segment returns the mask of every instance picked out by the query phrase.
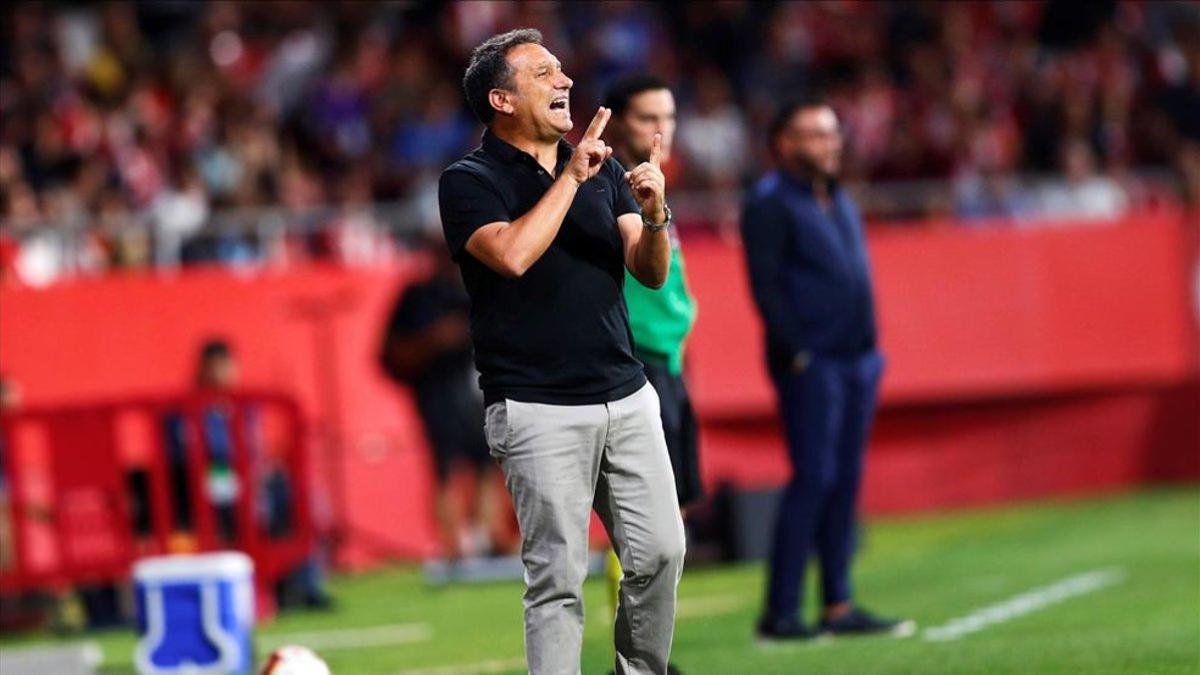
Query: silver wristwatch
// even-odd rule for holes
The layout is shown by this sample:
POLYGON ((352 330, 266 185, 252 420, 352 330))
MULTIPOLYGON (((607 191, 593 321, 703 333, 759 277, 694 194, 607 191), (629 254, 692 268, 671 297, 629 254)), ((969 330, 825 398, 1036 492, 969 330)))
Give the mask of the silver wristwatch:
POLYGON ((672 223, 672 214, 669 206, 664 203, 664 211, 666 218, 662 223, 658 224, 653 223, 647 220, 643 213, 642 218, 644 228, 652 233, 656 233, 665 229, 672 223))

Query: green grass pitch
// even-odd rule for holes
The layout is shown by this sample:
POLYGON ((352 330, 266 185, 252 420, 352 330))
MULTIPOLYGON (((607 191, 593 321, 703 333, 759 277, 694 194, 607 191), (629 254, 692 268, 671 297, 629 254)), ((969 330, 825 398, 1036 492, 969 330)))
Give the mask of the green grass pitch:
MULTIPOLYGON (((682 580, 673 661, 686 674, 872 673, 1200 673, 1200 488, 1172 488, 1104 498, 1023 505, 868 522, 856 569, 856 593, 863 604, 884 613, 912 616, 922 629, 911 639, 861 638, 782 646, 758 646, 751 635, 762 592, 764 568, 758 564, 689 569, 682 580), (1109 583, 984 626, 955 640, 929 641, 923 630, 1095 569, 1114 571, 1109 583)), ((420 673, 523 673, 519 583, 430 588, 411 567, 391 569, 333 580, 339 608, 333 612, 288 614, 258 632, 259 647, 264 651, 277 641, 309 635, 336 675, 420 673), (327 640, 361 643, 357 646, 329 644, 327 640)), ((587 583, 583 673, 606 673, 611 667, 611 632, 602 579, 587 583)), ((83 637, 98 642, 105 654, 104 673, 131 673, 132 634, 103 633, 83 637)), ((45 642, 45 637, 25 636, 0 642, 45 642)))

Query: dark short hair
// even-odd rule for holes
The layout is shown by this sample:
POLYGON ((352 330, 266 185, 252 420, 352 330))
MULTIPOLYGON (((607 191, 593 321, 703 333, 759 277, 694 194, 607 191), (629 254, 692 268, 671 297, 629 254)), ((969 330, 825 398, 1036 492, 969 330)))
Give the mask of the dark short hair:
POLYGON ((797 113, 805 109, 830 106, 828 100, 819 94, 811 93, 791 98, 778 108, 768 128, 767 144, 770 149, 774 151, 775 143, 797 113))
POLYGON ((631 101, 635 96, 648 91, 669 90, 667 83, 658 77, 647 74, 635 74, 620 78, 609 87, 604 97, 603 106, 609 108, 614 116, 620 116, 625 113, 631 101))
POLYGON ((223 338, 210 338, 203 343, 200 352, 200 362, 207 363, 218 358, 227 358, 232 356, 232 350, 228 341, 223 338))
POLYGON ((497 88, 508 88, 512 86, 512 71, 506 59, 507 53, 513 48, 522 44, 542 44, 542 34, 536 29, 525 28, 511 31, 491 37, 474 49, 463 79, 463 86, 468 105, 479 120, 485 124, 490 124, 496 115, 490 103, 489 96, 491 90, 497 88))

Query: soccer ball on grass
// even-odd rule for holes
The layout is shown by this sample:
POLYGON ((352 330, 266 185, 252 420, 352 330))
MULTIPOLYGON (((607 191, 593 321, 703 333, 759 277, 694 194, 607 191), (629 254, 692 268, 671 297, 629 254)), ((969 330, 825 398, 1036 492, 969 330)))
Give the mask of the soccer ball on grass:
POLYGON ((288 645, 275 650, 266 661, 260 675, 332 675, 329 667, 317 654, 307 647, 296 645, 288 645))

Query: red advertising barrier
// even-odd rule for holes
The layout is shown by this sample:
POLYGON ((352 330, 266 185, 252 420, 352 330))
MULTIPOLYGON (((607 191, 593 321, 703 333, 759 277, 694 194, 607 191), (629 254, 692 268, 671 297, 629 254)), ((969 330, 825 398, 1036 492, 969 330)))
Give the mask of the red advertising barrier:
POLYGON ((311 555, 313 543, 308 467, 301 413, 292 399, 272 393, 241 392, 160 399, 137 399, 93 405, 35 408, 0 415, 5 483, 4 515, 11 535, 0 571, 0 593, 123 582, 138 558, 166 553, 238 549, 253 558, 258 586, 267 589, 311 555))
MULTIPOLYGON (((889 361, 883 384, 883 403, 872 437, 862 502, 868 513, 913 511, 1117 489, 1150 481, 1200 479, 1200 287, 1200 234, 1194 216, 1168 212, 1136 217, 1120 223, 1066 223, 1034 229, 970 228, 948 223, 870 230, 869 244, 877 293, 882 348, 889 361)), ((703 430, 704 470, 709 481, 757 487, 782 483, 791 472, 776 421, 773 394, 763 364, 760 321, 751 301, 740 247, 713 237, 686 241, 689 279, 701 309, 689 347, 691 384, 703 430)))
MULTIPOLYGON (((992 228, 974 229, 950 223, 870 229, 868 240, 876 290, 882 348, 889 359, 883 393, 885 405, 992 399, 1179 382, 1200 372, 1200 333, 1196 327, 1200 303, 1196 298, 1197 223, 1187 223, 1181 213, 1144 215, 1118 223, 1065 223, 1033 229, 992 228)), ((699 318, 689 344, 693 388, 702 418, 773 415, 773 395, 763 365, 760 321, 752 302, 740 246, 713 238, 695 238, 685 243, 690 285, 699 300, 699 318)))
POLYGON ((217 269, 197 269, 175 274, 131 274, 67 282, 44 289, 0 287, 0 372, 19 384, 27 406, 75 405, 131 398, 168 396, 191 389, 199 350, 210 337, 223 337, 233 348, 243 387, 285 392, 299 403, 313 435, 313 458, 320 488, 315 504, 317 520, 332 523, 343 563, 355 565, 386 557, 424 557, 438 550, 432 511, 432 465, 424 448, 423 433, 407 394, 386 381, 376 365, 376 353, 390 306, 397 292, 422 269, 420 260, 406 260, 391 266, 353 269, 313 266, 293 270, 238 273, 217 269))
MULTIPOLYGON (((1148 480, 1200 478, 1200 386, 1200 339, 1196 323, 1196 226, 1179 213, 1156 213, 1105 225, 1084 223, 1021 229, 940 223, 871 229, 868 237, 877 289, 882 341, 888 360, 881 414, 872 441, 864 505, 872 512, 935 508, 1118 487, 1148 480)), ((384 321, 399 289, 422 270, 418 260, 387 267, 347 269, 321 267, 242 274, 214 270, 76 281, 41 290, 0 287, 0 370, 18 381, 33 406, 182 390, 188 384, 195 352, 206 338, 220 334, 236 348, 245 385, 284 391, 295 397, 317 434, 316 460, 332 520, 341 528, 341 563, 360 564, 386 556, 421 557, 438 552, 431 507, 432 472, 421 429, 407 395, 383 379, 375 360, 384 321)), ((703 236, 684 240, 689 278, 700 305, 699 318, 689 349, 689 375, 702 424, 705 480, 747 485, 782 482, 788 475, 761 353, 761 329, 747 289, 741 250, 737 244, 703 236)))
MULTIPOLYGON (((883 384, 883 405, 872 436, 863 500, 869 513, 912 511, 1109 490, 1151 481, 1200 479, 1200 287, 1198 223, 1178 213, 1159 213, 1114 224, 1072 223, 1030 230, 933 225, 871 230, 869 241, 878 298, 882 347, 889 361, 883 384)), ((692 387, 703 428, 704 466, 708 480, 752 487, 783 483, 791 471, 775 419, 773 394, 763 366, 760 322, 751 302, 741 251, 733 244, 712 238, 691 240, 686 250, 690 282, 700 301, 699 319, 689 345, 692 387)))

